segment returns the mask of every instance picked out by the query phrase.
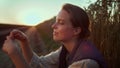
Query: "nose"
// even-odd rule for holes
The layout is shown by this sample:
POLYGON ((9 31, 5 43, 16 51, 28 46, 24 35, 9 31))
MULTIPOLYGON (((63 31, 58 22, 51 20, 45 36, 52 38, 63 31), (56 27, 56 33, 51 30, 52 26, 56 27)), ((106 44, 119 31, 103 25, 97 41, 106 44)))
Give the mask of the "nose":
POLYGON ((51 27, 54 29, 58 28, 57 27, 55 22, 54 25, 53 23, 51 27))

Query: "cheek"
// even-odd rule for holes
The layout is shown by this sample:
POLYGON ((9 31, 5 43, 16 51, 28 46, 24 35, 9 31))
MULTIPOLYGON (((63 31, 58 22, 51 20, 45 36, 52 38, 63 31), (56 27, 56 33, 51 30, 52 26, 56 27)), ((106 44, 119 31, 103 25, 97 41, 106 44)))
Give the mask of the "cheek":
POLYGON ((73 34, 73 33, 72 29, 68 28, 63 28, 65 29, 61 29, 59 32, 59 37, 61 37, 61 39, 67 39, 65 40, 72 38, 73 34))

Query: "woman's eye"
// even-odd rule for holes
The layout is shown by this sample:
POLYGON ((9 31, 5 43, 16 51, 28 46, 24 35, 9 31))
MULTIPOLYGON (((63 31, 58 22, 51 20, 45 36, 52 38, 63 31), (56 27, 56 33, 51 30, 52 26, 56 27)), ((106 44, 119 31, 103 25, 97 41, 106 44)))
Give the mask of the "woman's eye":
POLYGON ((64 25, 64 22, 62 21, 58 21, 59 24, 64 25))
POLYGON ((64 23, 63 22, 59 22, 59 24, 64 25, 64 23))
POLYGON ((56 20, 56 23, 62 25, 66 24, 61 20, 56 20))

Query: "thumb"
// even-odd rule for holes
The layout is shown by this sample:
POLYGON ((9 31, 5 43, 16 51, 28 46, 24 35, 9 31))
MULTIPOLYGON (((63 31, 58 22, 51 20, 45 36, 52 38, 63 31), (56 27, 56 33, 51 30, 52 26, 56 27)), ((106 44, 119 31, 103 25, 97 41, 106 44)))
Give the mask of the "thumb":
POLYGON ((6 39, 6 41, 10 41, 14 40, 13 37, 9 36, 7 36, 6 39))
POLYGON ((13 32, 10 32, 10 34, 8 38, 14 39, 14 35, 13 32))

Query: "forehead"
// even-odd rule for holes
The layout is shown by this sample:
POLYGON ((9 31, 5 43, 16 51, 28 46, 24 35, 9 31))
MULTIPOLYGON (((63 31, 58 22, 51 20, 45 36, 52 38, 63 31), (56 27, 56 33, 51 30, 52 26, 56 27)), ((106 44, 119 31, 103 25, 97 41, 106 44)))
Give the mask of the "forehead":
POLYGON ((56 17, 56 19, 65 20, 70 20, 70 16, 68 12, 64 10, 61 10, 56 17))

